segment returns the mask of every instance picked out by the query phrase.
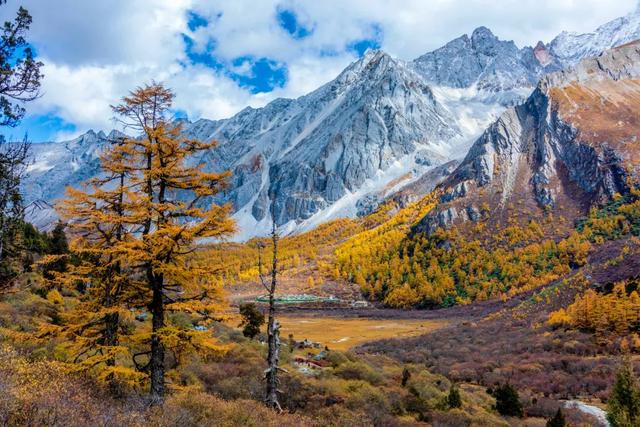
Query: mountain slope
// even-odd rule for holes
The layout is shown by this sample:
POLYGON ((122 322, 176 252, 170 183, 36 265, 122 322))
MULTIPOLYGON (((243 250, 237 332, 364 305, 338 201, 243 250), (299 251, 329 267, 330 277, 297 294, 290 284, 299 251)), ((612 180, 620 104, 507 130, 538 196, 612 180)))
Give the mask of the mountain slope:
MULTIPOLYGON (((313 92, 296 100, 278 99, 259 109, 247 108, 230 119, 217 121, 203 120, 185 124, 184 131, 191 136, 206 140, 219 140, 219 146, 194 161, 202 162, 211 170, 229 170, 233 172, 230 189, 216 201, 232 203, 242 232, 239 239, 268 232, 272 219, 286 231, 312 227, 331 217, 356 215, 361 199, 378 204, 380 198, 417 179, 433 167, 449 160, 453 142, 471 140, 468 125, 463 131, 458 127, 456 118, 438 101, 430 88, 412 68, 382 52, 370 52, 347 68, 333 81, 313 92)), ((105 135, 92 133, 66 143, 40 145, 35 151, 36 162, 24 185, 30 200, 41 198, 50 201, 62 196, 65 185, 76 185, 96 172, 98 153, 106 142, 105 135), (67 167, 75 162, 72 158, 85 163, 85 167, 67 167)))
POLYGON ((478 220, 483 215, 489 215, 494 230, 518 219, 525 221, 551 211, 557 218, 556 227, 569 226, 593 204, 610 199, 617 193, 625 194, 629 189, 628 179, 635 181, 640 167, 640 148, 639 144, 640 122, 637 112, 640 105, 640 41, 604 52, 598 57, 584 60, 575 66, 545 77, 525 103, 507 110, 474 144, 461 164, 443 184, 444 194, 439 207, 422 221, 416 229, 432 232, 438 227, 478 220))
POLYGON ((575 64, 582 59, 595 56, 608 49, 628 43, 640 38, 640 6, 625 17, 618 18, 599 27, 592 32, 583 34, 563 32, 546 45, 541 41, 534 47, 518 48, 513 41, 504 41, 499 39, 486 27, 478 27, 470 36, 463 35, 440 48, 421 56, 413 61, 414 65, 430 84, 455 88, 470 88, 482 92, 489 92, 483 96, 488 97, 492 95, 505 105, 523 101, 544 75, 575 64))
MULTIPOLYGON (((236 238, 240 240, 267 233, 273 219, 285 233, 313 228, 328 219, 365 214, 402 189, 404 197, 418 197, 424 189, 431 188, 443 178, 440 173, 432 173, 433 167, 464 157, 471 143, 509 106, 518 104, 527 98, 542 75, 557 70, 597 49, 616 45, 640 36, 638 25, 640 13, 636 12, 611 22, 586 35, 561 34, 553 42, 520 49, 513 42, 500 40, 483 27, 409 63, 397 60, 382 52, 370 52, 344 70, 336 79, 313 92, 297 99, 278 99, 259 109, 247 108, 229 119, 184 122, 184 132, 204 140, 218 139, 220 146, 193 161, 203 162, 211 170, 231 170, 233 174, 228 191, 214 201, 232 203, 240 230, 236 238)), ((44 200, 50 203, 63 196, 65 187, 78 185, 97 172, 97 155, 108 139, 105 134, 90 132, 72 141, 34 145, 35 161, 24 184, 27 201, 44 200)), ((33 210, 28 218, 41 227, 51 223, 54 216, 52 210, 33 210)))
MULTIPOLYGON (((359 285, 367 298, 395 308, 417 307, 421 308, 442 307, 498 298, 505 300, 555 282, 561 283, 579 268, 595 262, 590 256, 595 248, 608 260, 615 258, 605 240, 620 240, 613 245, 627 254, 635 244, 627 246, 629 238, 640 235, 638 177, 640 170, 640 118, 637 113, 640 102, 640 45, 640 41, 607 51, 598 57, 583 60, 575 66, 545 77, 525 103, 509 109, 476 141, 463 161, 435 191, 420 201, 418 212, 405 209, 381 225, 357 234, 336 249, 335 262, 339 277, 359 285)), ((622 266, 615 262, 604 277, 615 282, 617 271, 635 277, 637 269, 630 264, 622 266)))

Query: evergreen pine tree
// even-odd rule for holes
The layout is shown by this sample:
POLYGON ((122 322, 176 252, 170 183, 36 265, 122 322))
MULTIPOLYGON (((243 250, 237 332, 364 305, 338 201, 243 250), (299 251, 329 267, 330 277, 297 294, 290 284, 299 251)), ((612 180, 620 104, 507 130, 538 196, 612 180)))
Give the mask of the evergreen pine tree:
POLYGON ((547 421, 546 426, 547 427, 564 427, 566 426, 566 422, 563 414, 560 408, 559 408, 554 416, 547 421))
POLYGON ((239 311, 243 321, 238 325, 243 327, 243 335, 251 339, 255 338, 260 332, 260 328, 265 322, 265 315, 259 311, 255 303, 248 303, 239 305, 239 311))
POLYGON ((68 253, 69 249, 67 238, 65 232, 65 226, 62 222, 58 222, 54 228, 51 233, 50 244, 50 253, 58 255, 59 254, 64 254, 68 253))
POLYGON ((448 407, 452 409, 455 408, 459 408, 462 406, 462 402, 459 390, 458 389, 453 383, 450 388, 449 392, 447 396, 447 403, 448 407))
POLYGON ((640 392, 629 360, 625 359, 617 373, 615 382, 608 404, 607 418, 612 427, 631 427, 640 426, 640 392))
MULTIPOLYGON (((0 83, 0 126, 16 127, 25 114, 25 103, 37 98, 42 77, 40 70, 44 63, 35 60, 35 56, 26 36, 33 19, 25 8, 20 7, 13 21, 6 21, 0 30, 0 62, 2 66, 2 77, 0 83)), ((28 156, 30 145, 26 139, 20 143, 6 144, 4 136, 0 135, 0 291, 10 288, 25 262, 22 231, 22 227, 25 208, 20 190, 20 184, 28 165, 28 156)), ((4 6, 6 2, 0 2, 0 6, 4 6)))
POLYGON ((401 381, 402 387, 405 387, 407 384, 411 376, 411 374, 408 368, 405 367, 403 370, 402 375, 402 379, 401 381))
POLYGON ((65 226, 63 222, 58 222, 50 234, 49 238, 48 251, 49 256, 45 257, 40 263, 42 267, 43 277, 51 284, 56 275, 63 273, 67 270, 69 259, 69 247, 65 231, 65 226))
POLYGON ((523 408, 516 390, 508 383, 497 387, 493 392, 493 395, 496 399, 495 409, 502 415, 507 416, 523 417, 523 408))

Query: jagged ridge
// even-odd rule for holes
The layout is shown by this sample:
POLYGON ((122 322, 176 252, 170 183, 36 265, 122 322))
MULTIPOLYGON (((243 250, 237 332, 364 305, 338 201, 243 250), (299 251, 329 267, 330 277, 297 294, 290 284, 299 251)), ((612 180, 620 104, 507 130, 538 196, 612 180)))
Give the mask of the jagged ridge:
POLYGON ((640 41, 605 52, 599 57, 584 60, 574 67, 544 77, 526 103, 507 110, 474 144, 462 163, 443 184, 445 193, 438 208, 422 220, 417 229, 432 232, 438 227, 477 220, 484 211, 491 212, 491 220, 497 225, 504 225, 520 216, 527 220, 550 210, 570 222, 592 205, 628 191, 627 177, 636 178, 639 166, 640 152, 637 146, 640 125, 637 110, 640 105, 640 41))
MULTIPOLYGON (((335 80, 299 99, 278 99, 259 109, 248 108, 229 119, 212 121, 203 119, 193 123, 185 122, 185 132, 198 138, 219 140, 219 147, 198 159, 212 169, 233 171, 230 190, 215 202, 232 202, 241 231, 240 239, 267 233, 273 218, 286 232, 307 229, 331 218, 369 212, 382 200, 405 188, 420 191, 433 185, 431 169, 452 159, 462 157, 471 143, 485 127, 509 106, 527 99, 540 75, 564 66, 597 49, 623 43, 640 36, 638 12, 599 27, 594 33, 581 36, 562 34, 550 43, 520 49, 512 42, 500 40, 483 27, 409 63, 396 60, 381 52, 371 52, 345 69, 335 80), (410 186, 424 176, 429 185, 410 186), (588 40, 588 49, 570 40, 588 40)), ((29 201, 41 199, 51 202, 63 196, 66 185, 76 186, 97 172, 97 154, 105 142, 105 134, 90 132, 75 141, 34 145, 35 162, 25 183, 25 192, 29 201)), ((29 217, 41 226, 51 222, 51 212, 38 212, 29 217)), ((505 130, 511 121, 505 118, 505 130)))

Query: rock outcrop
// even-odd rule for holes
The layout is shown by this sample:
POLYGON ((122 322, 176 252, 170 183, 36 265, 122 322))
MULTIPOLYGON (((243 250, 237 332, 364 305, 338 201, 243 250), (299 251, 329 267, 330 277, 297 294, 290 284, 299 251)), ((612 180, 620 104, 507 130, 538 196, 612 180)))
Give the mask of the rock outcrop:
POLYGON ((479 27, 470 36, 464 35, 450 42, 441 48, 417 58, 414 62, 417 70, 423 74, 428 81, 447 86, 459 88, 465 88, 474 86, 479 90, 494 92, 507 91, 523 87, 533 86, 544 73, 560 69, 560 64, 550 55, 541 61, 540 56, 541 47, 538 47, 538 56, 531 47, 519 49, 513 41, 505 41, 498 39, 487 27, 479 27))
POLYGON ((608 200, 616 194, 628 192, 628 177, 635 181, 640 170, 640 114, 640 41, 604 52, 599 56, 581 61, 577 65, 544 77, 525 103, 507 110, 474 144, 461 164, 443 184, 443 194, 439 207, 420 222, 418 230, 431 232, 438 228, 481 218, 477 206, 485 204, 493 222, 505 224, 520 214, 525 218, 534 218, 546 211, 554 212, 570 221, 593 204, 608 200))
MULTIPOLYGON (((309 228, 328 219, 368 212, 394 193, 418 182, 435 182, 431 170, 452 160, 463 158, 471 144, 507 107, 519 104, 530 96, 541 76, 572 64, 589 54, 639 38, 640 13, 636 12, 607 24, 586 35, 563 33, 549 44, 539 43, 534 47, 518 48, 513 42, 500 40, 484 26, 408 63, 395 59, 381 51, 371 51, 345 69, 337 78, 309 94, 296 99, 276 99, 262 108, 247 108, 227 120, 184 121, 184 131, 191 136, 206 140, 217 139, 220 146, 192 161, 204 163, 209 170, 233 172, 228 191, 212 201, 232 204, 241 231, 240 239, 268 233, 272 220, 289 232, 309 228)), ((65 187, 78 185, 98 172, 98 155, 108 138, 105 134, 90 132, 71 141, 33 145, 34 161, 24 185, 27 201, 44 200, 50 203, 63 196, 65 187)), ((476 184, 486 185, 493 179, 491 171, 498 166, 511 171, 505 182, 506 191, 517 184, 517 168, 529 147, 510 143, 531 131, 533 116, 526 108, 542 108, 531 101, 527 105, 510 110, 482 136, 486 144, 476 144, 469 155, 475 164, 462 164, 460 173, 476 184)), ((538 202, 547 205, 554 203, 553 174, 548 165, 536 170, 534 180, 538 202)), ((51 212, 30 215, 29 219, 43 226, 55 219, 51 212)), ((588 149, 582 147, 572 154, 578 163, 589 157, 588 149)), ((541 148, 540 156, 557 156, 550 145, 548 150, 541 148)), ((558 121, 557 132, 573 132, 571 125, 563 127, 558 121)), ((615 158, 617 150, 601 154, 608 159, 615 158)), ((562 72, 549 79, 569 79, 562 72)), ((539 101, 544 103, 545 89, 541 87, 539 101)), ((614 75, 625 71, 608 67, 614 75)), ((458 218, 477 216, 460 212, 458 218)), ((589 78, 587 71, 574 79, 589 78)), ((613 187, 618 177, 607 178, 613 187)), ((414 189, 430 187, 414 185, 414 189)), ((549 87, 557 84, 548 80, 549 87)))

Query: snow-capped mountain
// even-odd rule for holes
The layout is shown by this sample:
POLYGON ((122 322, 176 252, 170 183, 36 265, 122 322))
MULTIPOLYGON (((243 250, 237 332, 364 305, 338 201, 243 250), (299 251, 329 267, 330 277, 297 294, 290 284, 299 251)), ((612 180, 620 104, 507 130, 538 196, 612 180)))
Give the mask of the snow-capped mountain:
POLYGON ((603 25, 598 28, 593 32, 584 34, 580 34, 569 32, 563 32, 559 35, 548 45, 551 55, 556 58, 564 65, 574 65, 581 59, 594 56, 608 49, 625 44, 640 38, 640 1, 635 11, 626 16, 618 18, 603 25))
POLYGON ((421 221, 416 230, 429 232, 454 224, 470 226, 488 212, 492 232, 515 222, 525 224, 533 218, 540 219, 551 213, 555 219, 547 232, 552 233, 573 228, 575 219, 585 214, 593 204, 610 200, 617 194, 628 194, 631 182, 636 181, 640 170, 640 151, 637 144, 640 126, 637 113, 640 102, 640 40, 607 51, 595 57, 585 59, 561 71, 545 76, 525 103, 508 109, 483 134, 473 145, 465 158, 444 182, 441 203, 421 221))
POLYGON ((404 64, 381 52, 370 52, 347 68, 333 81, 306 96, 293 100, 278 100, 261 109, 247 109, 231 119, 214 125, 206 121, 197 122, 188 130, 196 132, 199 138, 220 140, 220 148, 205 155, 204 162, 221 168, 233 170, 232 189, 227 196, 242 213, 237 217, 253 228, 252 222, 268 226, 272 215, 277 224, 282 226, 293 221, 306 221, 341 200, 345 210, 351 209, 365 188, 377 189, 411 170, 439 163, 447 157, 448 149, 445 143, 461 135, 453 117, 435 98, 431 90, 417 74, 404 64), (348 199, 353 199, 353 203, 343 203, 348 199))
POLYGON ((430 83, 458 88, 466 88, 474 86, 477 90, 495 93, 517 90, 524 87, 530 87, 536 84, 542 74, 561 68, 559 62, 546 51, 546 47, 540 42, 536 48, 527 47, 519 49, 513 41, 505 41, 498 39, 487 27, 479 27, 469 36, 465 34, 442 47, 418 58, 413 62, 418 70, 430 83))
POLYGON ((640 39, 640 3, 635 11, 626 16, 614 20, 599 27, 594 32, 582 34, 563 32, 547 44, 539 41, 535 47, 518 48, 513 41, 503 41, 496 37, 488 28, 479 27, 470 35, 463 35, 440 48, 421 56, 414 60, 415 67, 431 85, 472 89, 479 92, 484 99, 492 98, 505 105, 514 105, 525 100, 541 78, 547 74, 574 65, 582 59, 594 56, 608 49, 640 39))
POLYGON ((31 152, 35 161, 29 165, 27 170, 29 177, 24 184, 25 193, 32 199, 34 195, 43 200, 50 201, 58 197, 60 187, 77 186, 81 184, 98 173, 99 169, 98 155, 109 140, 114 140, 122 134, 114 130, 108 135, 101 131, 97 133, 91 130, 75 139, 65 142, 32 144, 31 152))
MULTIPOLYGON (((434 183, 423 181, 441 179, 441 174, 429 173, 434 167, 465 156, 471 144, 506 108, 527 98, 543 75, 569 65, 599 49, 626 43, 640 37, 638 12, 611 22, 586 35, 561 34, 548 44, 519 48, 513 42, 499 40, 489 29, 482 27, 410 62, 395 59, 380 51, 371 51, 348 67, 333 81, 298 99, 278 99, 261 108, 247 108, 229 119, 185 122, 185 132, 196 138, 219 141, 218 147, 195 160, 202 161, 212 170, 231 170, 233 174, 229 190, 215 201, 232 203, 240 231, 238 240, 267 233, 273 220, 286 232, 310 228, 330 218, 368 212, 383 199, 404 188, 430 188, 434 183), (419 180, 422 185, 410 186, 419 180)), ((50 202, 63 196, 65 186, 77 186, 98 171, 97 155, 108 139, 106 134, 90 132, 72 141, 34 145, 34 162, 24 183, 27 200, 43 199, 50 202)), ((42 227, 52 216, 40 213, 31 217, 42 227)))
MULTIPOLYGON (((397 189, 416 180, 431 168, 449 160, 458 143, 469 142, 483 129, 485 123, 467 112, 453 111, 448 106, 456 101, 452 98, 440 102, 421 76, 408 64, 379 51, 371 51, 343 71, 336 79, 313 92, 297 99, 277 99, 263 108, 247 108, 229 119, 214 121, 204 119, 185 125, 184 131, 191 136, 206 140, 218 140, 219 146, 198 158, 212 170, 231 170, 233 174, 228 191, 218 197, 218 202, 232 202, 242 238, 268 232, 273 220, 286 231, 311 227, 333 217, 357 215, 365 198, 369 209, 397 189), (461 124, 461 117, 468 119, 461 124)), ((66 185, 77 185, 98 170, 97 154, 108 139, 105 135, 91 132, 73 141, 38 145, 34 153, 36 160, 24 184, 29 198, 51 201, 62 196, 66 185)))

